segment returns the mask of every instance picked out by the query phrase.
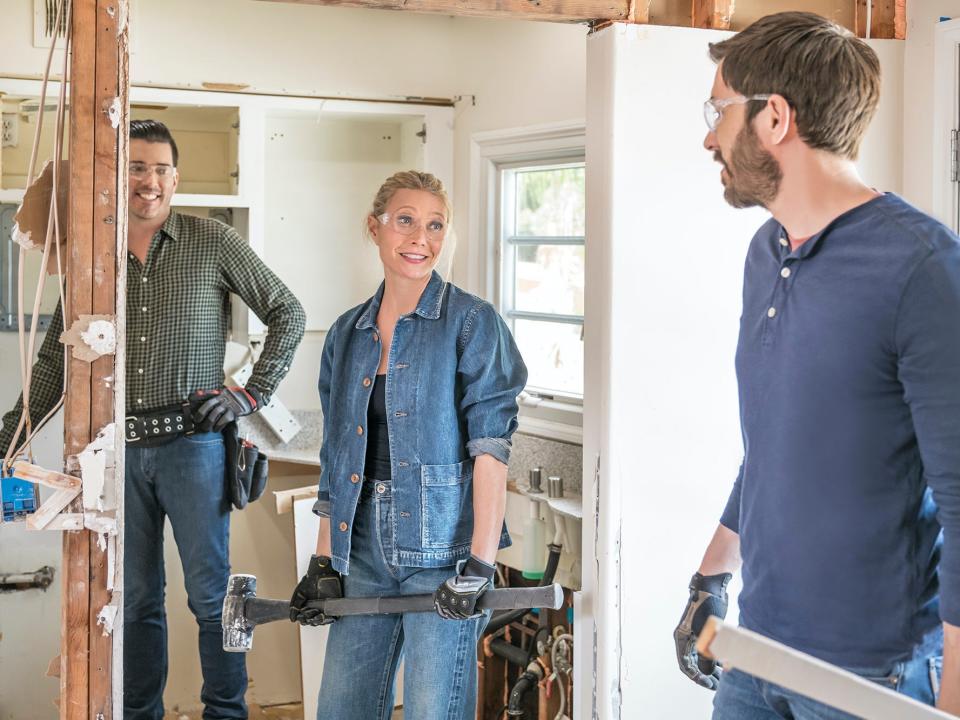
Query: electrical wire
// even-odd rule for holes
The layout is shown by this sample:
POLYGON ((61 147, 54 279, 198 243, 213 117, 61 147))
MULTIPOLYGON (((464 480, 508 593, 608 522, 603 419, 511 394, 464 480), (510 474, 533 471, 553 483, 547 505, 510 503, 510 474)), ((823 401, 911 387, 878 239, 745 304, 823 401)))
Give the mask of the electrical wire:
MULTIPOLYGON (((40 270, 40 275, 35 295, 28 341, 25 325, 24 300, 24 283, 26 248, 21 245, 18 254, 18 335, 21 383, 23 390, 21 416, 6 452, 3 467, 9 469, 13 458, 25 451, 33 461, 31 441, 62 405, 64 397, 63 393, 53 409, 33 428, 29 407, 32 376, 32 360, 36 345, 40 304, 46 280, 46 272, 51 242, 55 241, 58 273, 58 287, 63 317, 67 317, 62 276, 61 239, 62 235, 59 220, 58 192, 62 153, 71 32, 68 30, 64 46, 63 64, 57 110, 53 157, 51 202, 40 270), (25 428, 27 434, 24 442, 18 449, 15 442, 25 428)), ((28 168, 26 188, 30 188, 35 178, 37 153, 38 154, 51 67, 57 43, 57 33, 52 38, 42 80, 37 122, 28 168)), ((56 22, 58 28, 67 9, 67 0, 58 0, 56 22)), ((64 345, 64 389, 66 388, 67 350, 64 345)))

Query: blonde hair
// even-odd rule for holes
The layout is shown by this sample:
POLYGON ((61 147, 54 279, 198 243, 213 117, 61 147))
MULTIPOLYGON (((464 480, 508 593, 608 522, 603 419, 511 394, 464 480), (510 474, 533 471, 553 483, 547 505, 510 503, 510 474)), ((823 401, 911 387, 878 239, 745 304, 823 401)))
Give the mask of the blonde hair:
MULTIPOLYGON (((456 238, 452 224, 452 208, 447 194, 441 181, 432 174, 416 170, 409 170, 398 172, 387 178, 376 193, 371 210, 367 217, 379 218, 386 211, 386 207, 398 190, 413 190, 429 192, 443 202, 446 218, 447 231, 436 266, 444 277, 449 276, 456 244, 456 238)), ((373 240, 365 217, 364 231, 368 239, 373 240)))

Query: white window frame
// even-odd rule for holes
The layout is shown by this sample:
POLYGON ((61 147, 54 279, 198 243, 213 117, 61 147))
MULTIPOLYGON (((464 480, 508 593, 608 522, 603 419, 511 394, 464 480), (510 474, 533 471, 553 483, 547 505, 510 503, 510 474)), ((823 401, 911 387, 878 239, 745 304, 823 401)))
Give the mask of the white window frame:
MULTIPOLYGON (((470 221, 470 237, 478 239, 469 248, 469 286, 478 294, 494 301, 499 310, 503 310, 500 276, 502 266, 499 174, 501 169, 539 164, 550 165, 584 160, 585 154, 586 129, 584 120, 478 133, 471 136, 470 221)), ((555 392, 551 398, 525 392, 521 395, 520 430, 533 435, 582 445, 582 398, 564 397, 555 392)))
POLYGON ((935 27, 933 96, 934 100, 933 195, 933 210, 935 215, 956 232, 960 232, 960 183, 951 179, 951 165, 956 162, 958 150, 952 143, 960 144, 960 137, 951 138, 952 131, 960 130, 960 55, 960 19, 937 23, 935 27))

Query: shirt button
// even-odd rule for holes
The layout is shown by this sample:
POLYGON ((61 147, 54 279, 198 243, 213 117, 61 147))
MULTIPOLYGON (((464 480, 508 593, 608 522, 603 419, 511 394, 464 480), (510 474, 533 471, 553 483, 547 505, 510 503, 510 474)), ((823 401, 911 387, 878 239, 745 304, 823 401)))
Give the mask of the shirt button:
POLYGON ((790 277, 791 273, 791 272, 790 268, 786 267, 785 267, 781 269, 780 273, 781 277, 786 278, 790 277))
POLYGON ((142 312, 146 312, 148 311, 147 307, 143 307, 141 308, 142 312))
POLYGON ((354 473, 350 477, 351 482, 355 484, 359 482, 360 478, 358 474, 354 473))
POLYGON ((141 367, 137 372, 142 375, 144 371, 141 367))
POLYGON ((788 241, 786 238, 782 237, 779 240, 780 244, 785 247, 788 245, 788 241))
POLYGON ((339 525, 339 529, 342 531, 347 531, 348 527, 347 523, 342 521, 339 525))
POLYGON ((362 382, 363 386, 368 388, 371 384, 371 380, 369 377, 365 377, 362 382))
POLYGON ((767 312, 767 316, 770 318, 774 318, 777 312, 776 308, 774 307, 770 307, 767 312))
POLYGON ((139 404, 141 404, 143 403, 142 399, 140 399, 138 398, 136 402, 139 404))
POLYGON ((148 278, 144 276, 143 278, 142 276, 142 282, 145 283, 148 281, 148 278))
POLYGON ((145 342, 146 340, 145 336, 141 336, 140 339, 141 342, 145 342))
POLYGON ((359 435, 363 435, 363 427, 361 426, 357 426, 357 434, 359 435))

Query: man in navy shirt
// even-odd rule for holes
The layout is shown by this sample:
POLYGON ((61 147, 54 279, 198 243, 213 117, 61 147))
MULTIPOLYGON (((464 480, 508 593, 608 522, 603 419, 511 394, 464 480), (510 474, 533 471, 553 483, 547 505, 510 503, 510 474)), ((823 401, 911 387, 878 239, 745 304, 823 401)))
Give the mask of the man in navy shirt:
POLYGON ((736 360, 744 451, 743 463, 715 534, 690 585, 690 600, 675 634, 680 668, 698 684, 716 690, 713 720, 833 719, 851 716, 735 670, 723 674, 692 647, 707 616, 726 614, 726 585, 741 562, 744 588, 739 600, 742 626, 956 714, 960 714, 960 248, 956 234, 894 195, 877 192, 861 180, 854 165, 860 142, 879 102, 880 68, 875 52, 848 31, 814 14, 792 12, 764 17, 736 36, 709 47, 718 69, 705 113, 709 130, 703 146, 719 161, 726 200, 735 207, 764 206, 774 216, 755 234, 746 259, 741 324, 736 360))

